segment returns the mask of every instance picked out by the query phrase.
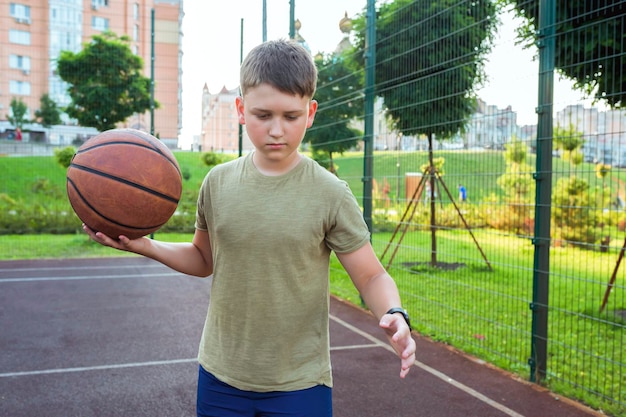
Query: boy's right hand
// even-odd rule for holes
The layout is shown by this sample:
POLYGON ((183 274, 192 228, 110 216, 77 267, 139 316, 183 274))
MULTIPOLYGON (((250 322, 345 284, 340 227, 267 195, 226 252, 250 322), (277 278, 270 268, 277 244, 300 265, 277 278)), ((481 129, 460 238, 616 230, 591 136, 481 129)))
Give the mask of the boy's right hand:
POLYGON ((136 252, 145 244, 145 238, 143 237, 132 240, 122 234, 116 240, 100 232, 96 232, 91 229, 85 224, 82 225, 84 231, 88 234, 90 238, 96 242, 109 247, 123 251, 136 252))

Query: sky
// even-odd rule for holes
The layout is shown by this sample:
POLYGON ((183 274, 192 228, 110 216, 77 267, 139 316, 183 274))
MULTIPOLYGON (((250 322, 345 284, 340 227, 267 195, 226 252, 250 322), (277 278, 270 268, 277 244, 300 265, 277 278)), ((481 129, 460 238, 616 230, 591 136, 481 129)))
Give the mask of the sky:
MULTIPOLYGON (((239 67, 241 48, 244 55, 263 40, 262 12, 263 0, 184 0, 182 78, 183 126, 180 139, 182 149, 188 148, 194 135, 200 135, 202 89, 206 83, 211 93, 218 93, 224 86, 230 90, 238 86, 239 67), (241 41, 242 19, 243 23, 243 43, 241 41)), ((479 96, 489 104, 504 108, 510 105, 518 114, 518 125, 536 124, 537 88, 538 63, 533 58, 534 51, 524 50, 515 44, 515 28, 521 22, 508 15, 502 17, 502 23, 497 36, 496 45, 489 56, 485 69, 488 75, 487 83, 479 92, 479 96)), ((343 36, 339 29, 339 22, 346 12, 350 18, 361 12, 367 4, 367 0, 295 0, 295 18, 301 21, 300 33, 307 42, 313 54, 333 51, 343 36)), ((287 38, 289 34, 289 22, 290 0, 267 0, 267 40, 287 38)), ((558 81, 555 86, 555 111, 582 99, 581 94, 572 90, 570 81, 558 81)))

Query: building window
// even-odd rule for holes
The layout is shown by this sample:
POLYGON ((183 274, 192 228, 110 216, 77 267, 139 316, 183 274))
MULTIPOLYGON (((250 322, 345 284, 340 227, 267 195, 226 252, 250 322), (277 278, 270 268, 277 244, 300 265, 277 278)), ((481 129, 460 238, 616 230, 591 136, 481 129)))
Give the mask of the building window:
POLYGON ((31 67, 31 61, 29 56, 14 55, 13 54, 9 56, 9 60, 10 68, 23 70, 24 71, 30 71, 31 67))
POLYGON ((31 36, 30 32, 18 30, 11 29, 9 32, 9 39, 10 43, 25 45, 30 45, 31 43, 31 36))
POLYGON ((139 41, 139 25, 135 24, 133 28, 133 39, 136 43, 137 42, 139 41))
POLYGON ((109 19, 104 18, 95 16, 92 16, 92 28, 96 30, 103 31, 105 31, 109 29, 109 19))
POLYGON ((19 23, 31 23, 30 10, 30 6, 14 3, 10 3, 10 15, 19 23))
POLYGON ((31 94, 31 86, 30 82, 27 82, 11 80, 10 82, 9 89, 11 94, 27 96, 31 94))
POLYGON ((91 0, 91 6, 93 10, 96 10, 100 8, 101 7, 108 7, 109 3, 109 1, 107 0, 91 0))
POLYGON ((139 20, 139 5, 138 3, 134 3, 133 6, 133 14, 134 20, 139 20))

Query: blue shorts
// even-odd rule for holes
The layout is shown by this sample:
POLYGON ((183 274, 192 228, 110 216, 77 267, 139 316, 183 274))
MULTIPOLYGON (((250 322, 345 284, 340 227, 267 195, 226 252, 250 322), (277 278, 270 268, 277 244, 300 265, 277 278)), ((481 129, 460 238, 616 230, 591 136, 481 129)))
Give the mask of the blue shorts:
POLYGON ((319 385, 308 389, 284 392, 256 392, 240 390, 220 381, 200 366, 199 370, 197 404, 197 417, 332 417, 332 391, 330 387, 319 385))

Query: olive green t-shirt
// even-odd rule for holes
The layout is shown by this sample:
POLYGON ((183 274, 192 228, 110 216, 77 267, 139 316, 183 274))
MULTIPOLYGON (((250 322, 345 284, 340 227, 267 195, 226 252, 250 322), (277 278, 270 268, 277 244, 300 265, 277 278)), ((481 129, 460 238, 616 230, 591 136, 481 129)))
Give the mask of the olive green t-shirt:
POLYGON ((322 384, 332 386, 329 339, 329 257, 332 249, 338 253, 347 253, 357 250, 369 241, 369 233, 357 201, 346 184, 306 156, 288 173, 278 176, 265 176, 258 171, 252 161, 252 153, 242 158, 214 167, 205 178, 199 194, 196 229, 209 231, 214 267, 209 306, 199 350, 199 362, 208 371, 227 384, 243 390, 262 392, 299 390, 322 384))

